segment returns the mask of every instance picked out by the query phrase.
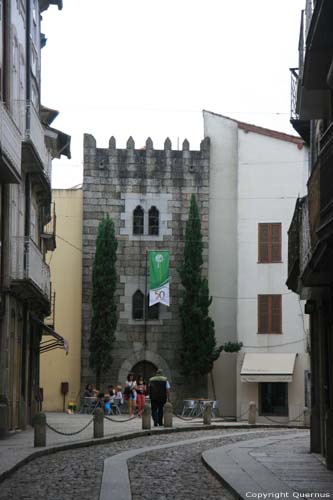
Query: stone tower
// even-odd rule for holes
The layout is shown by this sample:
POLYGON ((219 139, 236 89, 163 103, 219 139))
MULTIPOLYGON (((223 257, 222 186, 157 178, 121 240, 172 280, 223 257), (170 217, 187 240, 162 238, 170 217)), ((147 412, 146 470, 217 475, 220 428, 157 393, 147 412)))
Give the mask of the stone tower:
POLYGON ((133 138, 128 139, 126 149, 117 149, 114 137, 110 139, 108 149, 97 148, 95 138, 86 134, 84 138, 83 223, 82 362, 81 383, 86 384, 94 379, 89 367, 88 339, 90 335, 92 284, 92 269, 98 225, 103 216, 107 214, 113 219, 118 242, 117 261, 118 286, 117 297, 119 316, 113 355, 114 360, 108 373, 102 375, 105 384, 124 384, 128 371, 141 372, 147 379, 156 367, 162 368, 170 381, 174 401, 195 393, 202 396, 208 391, 204 380, 201 387, 191 387, 191 382, 181 374, 180 358, 181 338, 179 311, 180 280, 177 270, 183 255, 186 221, 188 217, 190 200, 192 193, 196 195, 200 213, 204 250, 203 274, 207 276, 209 188, 209 138, 203 140, 199 151, 190 151, 188 140, 184 141, 182 151, 172 150, 170 139, 166 139, 163 150, 154 150, 151 138, 147 139, 145 147, 136 150, 133 138), (170 307, 160 305, 148 308, 144 305, 148 294, 147 265, 147 250, 170 250, 170 307))

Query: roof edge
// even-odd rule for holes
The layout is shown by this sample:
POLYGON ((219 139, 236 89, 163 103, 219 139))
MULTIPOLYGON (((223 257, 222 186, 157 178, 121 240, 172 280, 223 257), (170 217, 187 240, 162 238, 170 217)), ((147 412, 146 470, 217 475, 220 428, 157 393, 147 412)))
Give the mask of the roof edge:
POLYGON ((221 114, 206 110, 203 110, 203 113, 208 113, 212 115, 226 119, 237 123, 238 127, 246 132, 251 132, 256 133, 288 142, 290 142, 301 146, 305 145, 305 141, 301 137, 274 130, 240 121, 221 114))

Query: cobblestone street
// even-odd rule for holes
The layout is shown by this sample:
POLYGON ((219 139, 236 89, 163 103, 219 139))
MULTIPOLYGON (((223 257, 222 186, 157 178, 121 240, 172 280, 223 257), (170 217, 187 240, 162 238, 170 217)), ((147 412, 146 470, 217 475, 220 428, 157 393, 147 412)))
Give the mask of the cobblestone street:
MULTIPOLYGON (((270 430, 219 429, 221 430, 184 432, 169 434, 154 433, 148 436, 111 443, 58 452, 38 458, 25 465, 0 484, 0 500, 30 500, 38 498, 42 500, 98 500, 99 497, 105 459, 123 452, 155 445, 175 444, 175 446, 138 455, 128 462, 132 496, 133 500, 145 499, 150 500, 163 500, 167 499, 188 500, 194 499, 205 500, 230 500, 234 497, 205 466, 201 459, 202 451, 243 440, 266 437, 283 433, 295 433, 295 430, 278 429, 270 430), (183 440, 192 440, 198 438, 205 440, 180 447, 178 443, 183 440)), ((116 496, 109 496, 117 500, 116 496)))

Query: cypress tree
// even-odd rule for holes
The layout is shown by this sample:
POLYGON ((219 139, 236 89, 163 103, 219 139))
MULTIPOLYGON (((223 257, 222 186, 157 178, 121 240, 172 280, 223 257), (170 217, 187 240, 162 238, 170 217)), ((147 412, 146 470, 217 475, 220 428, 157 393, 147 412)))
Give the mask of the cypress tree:
POLYGON ((96 386, 99 388, 101 380, 101 374, 109 369, 112 363, 112 357, 111 353, 115 337, 115 332, 117 324, 117 311, 114 294, 115 294, 117 282, 116 267, 116 259, 117 241, 115 237, 115 233, 113 221, 107 216, 99 223, 92 277, 93 286, 92 301, 92 318, 89 345, 90 354, 89 361, 90 368, 94 371, 96 378, 96 386))
POLYGON ((191 198, 189 217, 186 226, 185 234, 184 257, 179 272, 183 289, 180 311, 182 330, 182 348, 181 357, 183 373, 187 375, 200 376, 206 375, 212 370, 214 361, 218 358, 223 346, 216 347, 214 323, 209 316, 209 309, 212 299, 209 295, 208 280, 201 277, 201 269, 203 262, 202 254, 203 248, 200 217, 195 195, 193 194, 191 198))

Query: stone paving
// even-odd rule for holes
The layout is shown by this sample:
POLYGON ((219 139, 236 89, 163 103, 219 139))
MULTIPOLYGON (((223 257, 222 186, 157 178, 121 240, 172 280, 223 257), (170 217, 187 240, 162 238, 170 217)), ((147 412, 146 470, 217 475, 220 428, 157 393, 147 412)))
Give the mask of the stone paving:
MULTIPOLYGON (((243 424, 223 424, 223 428, 212 427, 203 432, 202 420, 188 422, 176 418, 171 434, 162 428, 152 428, 149 432, 141 430, 142 424, 140 418, 121 423, 105 421, 105 440, 93 441, 93 427, 91 423, 80 435, 75 432, 90 422, 91 415, 47 414, 47 420, 52 427, 73 434, 69 436, 47 430, 47 447, 37 451, 33 446, 33 433, 32 429, 14 435, 0 443, 0 481, 6 472, 21 461, 39 453, 45 454, 30 461, 4 479, 0 485, 0 500, 31 500, 37 497, 41 500, 98 500, 105 486, 112 483, 107 482, 115 469, 105 466, 110 460, 117 464, 118 457, 127 454, 129 458, 125 464, 129 495, 122 496, 112 487, 103 499, 119 500, 126 498, 149 500, 192 500, 230 500, 234 498, 249 498, 239 494, 235 496, 207 468, 202 461, 203 453, 209 450, 225 450, 231 446, 248 447, 248 451, 261 474, 273 477, 282 484, 307 494, 313 491, 321 491, 325 498, 333 498, 333 472, 327 470, 317 456, 309 453, 309 432, 299 429, 251 428, 243 424), (314 490, 314 477, 321 488, 314 490), (283 435, 284 443, 278 441, 278 435, 283 435), (70 445, 71 449, 58 451, 70 445), (266 444, 271 439, 271 445, 266 444)), ((239 466, 236 470, 237 477, 244 477, 245 471, 239 466)), ((254 490, 252 498, 266 500, 254 490)), ((117 420, 128 420, 123 414, 117 420)), ((276 499, 289 497, 275 496, 276 499)), ((220 461, 221 454, 215 457, 220 461)), ((224 470, 220 475, 223 479, 224 470)))
MULTIPOLYGON (((135 458, 130 464, 130 476, 133 499, 137 500, 141 498, 155 500, 174 498, 181 500, 200 499, 210 499, 231 500, 232 496, 206 469, 200 459, 202 451, 212 446, 218 446, 254 436, 262 437, 275 431, 237 430, 219 429, 221 430, 182 432, 175 434, 162 434, 158 431, 146 436, 112 443, 62 451, 35 459, 22 467, 1 483, 0 492, 0 500, 30 500, 38 498, 42 500, 98 500, 105 459, 125 451, 150 446, 174 443, 175 447, 167 451, 156 452, 135 458), (179 448, 178 444, 181 439, 188 440, 199 437, 204 437, 210 440, 179 448), (227 437, 231 432, 240 436, 227 437), (155 462, 158 458, 162 462, 155 462)), ((118 496, 112 499, 118 500, 118 496)))

